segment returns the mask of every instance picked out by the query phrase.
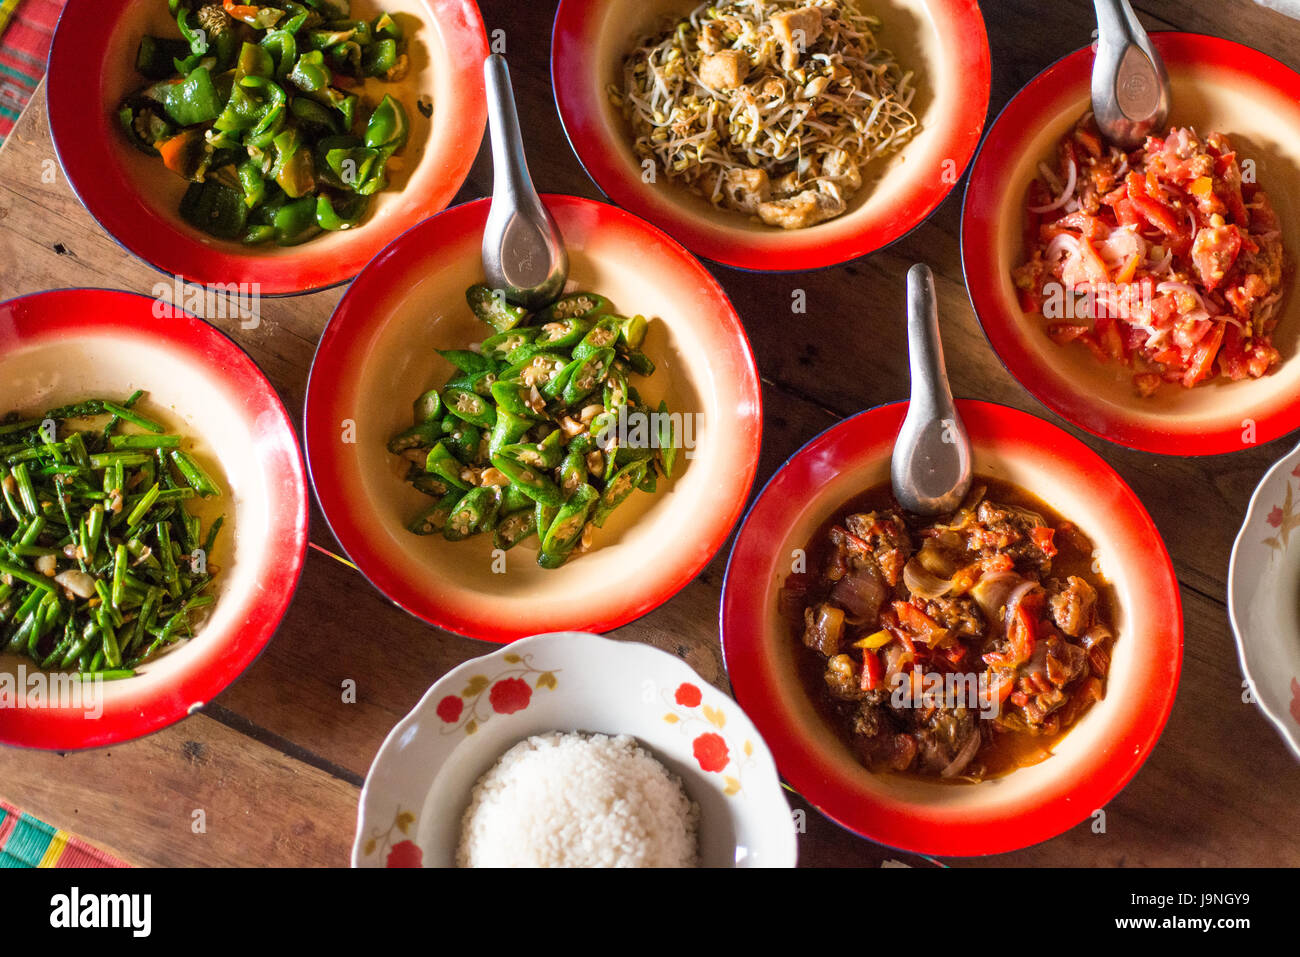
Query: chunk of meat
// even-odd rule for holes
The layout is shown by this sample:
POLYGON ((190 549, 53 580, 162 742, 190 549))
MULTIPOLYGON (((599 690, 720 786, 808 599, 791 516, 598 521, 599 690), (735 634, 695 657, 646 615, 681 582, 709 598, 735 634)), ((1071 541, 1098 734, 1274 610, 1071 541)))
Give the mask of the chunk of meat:
POLYGON ((866 690, 861 687, 861 669, 852 656, 845 654, 838 654, 828 660, 824 678, 828 690, 833 697, 848 701, 857 701, 880 693, 866 690))
POLYGON ((1064 633, 1073 637, 1080 637, 1092 626, 1097 598, 1096 590, 1086 581, 1076 576, 1070 576, 1065 583, 1055 582, 1049 604, 1053 621, 1064 633))
POLYGON ((736 168, 728 170, 721 174, 721 189, 732 205, 746 213, 756 213, 759 205, 768 201, 771 195, 771 183, 766 171, 756 168, 748 169, 736 168))
POLYGON ((764 223, 786 229, 805 228, 842 214, 846 208, 842 193, 834 183, 820 182, 817 188, 806 189, 790 197, 761 203, 758 208, 758 214, 764 223))
POLYGON ((706 55, 702 60, 698 71, 700 80, 704 85, 713 89, 724 90, 734 89, 743 83, 749 67, 748 57, 741 51, 735 50, 725 50, 706 55))
POLYGON ((899 583, 904 566, 913 553, 913 543, 905 522, 896 512, 888 511, 852 514, 846 517, 844 529, 833 529, 831 533, 832 543, 847 548, 852 561, 873 563, 878 568, 887 584, 894 586, 899 583))
POLYGON ((918 763, 921 770, 946 777, 958 776, 974 757, 978 749, 980 732, 977 723, 975 712, 963 707, 953 708, 937 708, 920 718, 914 733, 918 748, 918 763))
POLYGON ((803 641, 805 645, 818 651, 828 657, 838 654, 843 637, 844 627, 844 612, 839 608, 829 603, 823 603, 805 609, 804 616, 805 627, 803 641))
POLYGON ((807 51, 820 36, 823 28, 822 11, 816 7, 803 7, 794 10, 784 11, 769 18, 774 36, 783 48, 782 67, 787 70, 794 70, 798 65, 801 55, 807 51))
POLYGON ((1050 572, 1052 555, 1056 552, 1050 536, 1045 539, 1035 530, 1047 527, 1042 517, 1032 511, 996 504, 986 500, 978 505, 975 515, 977 521, 966 530, 970 549, 986 557, 1004 554, 1008 556, 1019 566, 1037 571, 1043 574, 1050 572))

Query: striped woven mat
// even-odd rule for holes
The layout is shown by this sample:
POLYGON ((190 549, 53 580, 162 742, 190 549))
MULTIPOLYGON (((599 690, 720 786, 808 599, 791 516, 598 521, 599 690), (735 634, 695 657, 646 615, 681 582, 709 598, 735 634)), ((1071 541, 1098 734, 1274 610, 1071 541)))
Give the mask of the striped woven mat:
POLYGON ((0 144, 10 132, 43 77, 51 39, 65 0, 0 0, 0 144))
POLYGON ((129 867, 126 863, 68 833, 39 820, 0 800, 0 868, 114 868, 129 867))

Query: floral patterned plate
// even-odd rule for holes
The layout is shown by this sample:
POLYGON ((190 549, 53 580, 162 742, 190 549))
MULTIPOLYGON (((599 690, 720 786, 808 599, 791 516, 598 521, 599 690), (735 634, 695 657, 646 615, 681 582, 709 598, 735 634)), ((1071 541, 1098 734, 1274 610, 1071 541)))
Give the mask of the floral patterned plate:
POLYGON ((1228 607, 1242 668, 1255 702, 1278 729, 1296 757, 1300 760, 1300 532, 1300 446, 1274 464, 1257 486, 1232 552, 1228 578, 1228 607))
POLYGON ((475 783, 515 742, 552 730, 632 735, 683 782, 690 797, 700 805, 701 863, 710 867, 791 867, 796 861, 796 833, 771 754, 746 715, 733 700, 707 683, 680 659, 649 646, 572 631, 529 637, 457 667, 434 684, 411 713, 390 732, 371 767, 362 792, 352 864, 358 867, 452 866, 462 818, 475 783))

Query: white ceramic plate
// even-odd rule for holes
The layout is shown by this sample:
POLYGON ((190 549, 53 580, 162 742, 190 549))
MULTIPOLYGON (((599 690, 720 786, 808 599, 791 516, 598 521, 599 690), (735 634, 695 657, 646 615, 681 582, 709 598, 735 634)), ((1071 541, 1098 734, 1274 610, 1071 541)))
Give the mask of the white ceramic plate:
POLYGON ((1277 462, 1264 476, 1252 496, 1243 525, 1234 545, 1228 574, 1228 607, 1242 669, 1258 706, 1277 728, 1295 756, 1300 760, 1300 533, 1300 446, 1277 462))
POLYGON ((476 781, 513 745, 530 736, 559 730, 632 735, 682 781, 689 796, 700 806, 701 864, 708 867, 794 867, 797 837, 770 752, 740 707, 674 656, 649 646, 574 631, 529 637, 459 666, 440 679, 385 740, 369 772, 362 794, 352 864, 357 867, 452 867, 463 815, 476 781))

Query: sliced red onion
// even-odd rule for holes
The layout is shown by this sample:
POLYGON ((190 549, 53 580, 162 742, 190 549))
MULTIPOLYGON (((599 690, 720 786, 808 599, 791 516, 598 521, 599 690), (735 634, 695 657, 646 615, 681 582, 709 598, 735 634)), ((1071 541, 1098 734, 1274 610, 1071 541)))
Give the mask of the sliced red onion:
POLYGON ((951 778, 961 773, 975 756, 978 751, 981 741, 981 735, 977 728, 968 737, 962 748, 954 758, 940 773, 940 778, 951 778))
POLYGON ((937 599, 947 594, 953 587, 953 582, 949 579, 942 578, 925 569, 915 557, 906 563, 903 570, 903 581, 911 594, 929 600, 937 599))
POLYGON ((875 619, 886 596, 885 586, 875 575, 868 571, 858 570, 849 573, 836 584, 831 593, 831 599, 841 606, 854 617, 860 619, 875 619))
POLYGON ((1036 207, 1029 207, 1029 213, 1043 213, 1052 211, 1062 207, 1073 197, 1076 189, 1078 178, 1077 163, 1071 158, 1068 165, 1067 180, 1061 194, 1051 203, 1036 207))
POLYGON ((1063 251, 1068 256, 1078 255, 1080 251, 1080 240, 1075 236, 1068 233, 1060 233, 1050 241, 1045 251, 1045 258, 1049 264, 1054 264, 1063 251))

